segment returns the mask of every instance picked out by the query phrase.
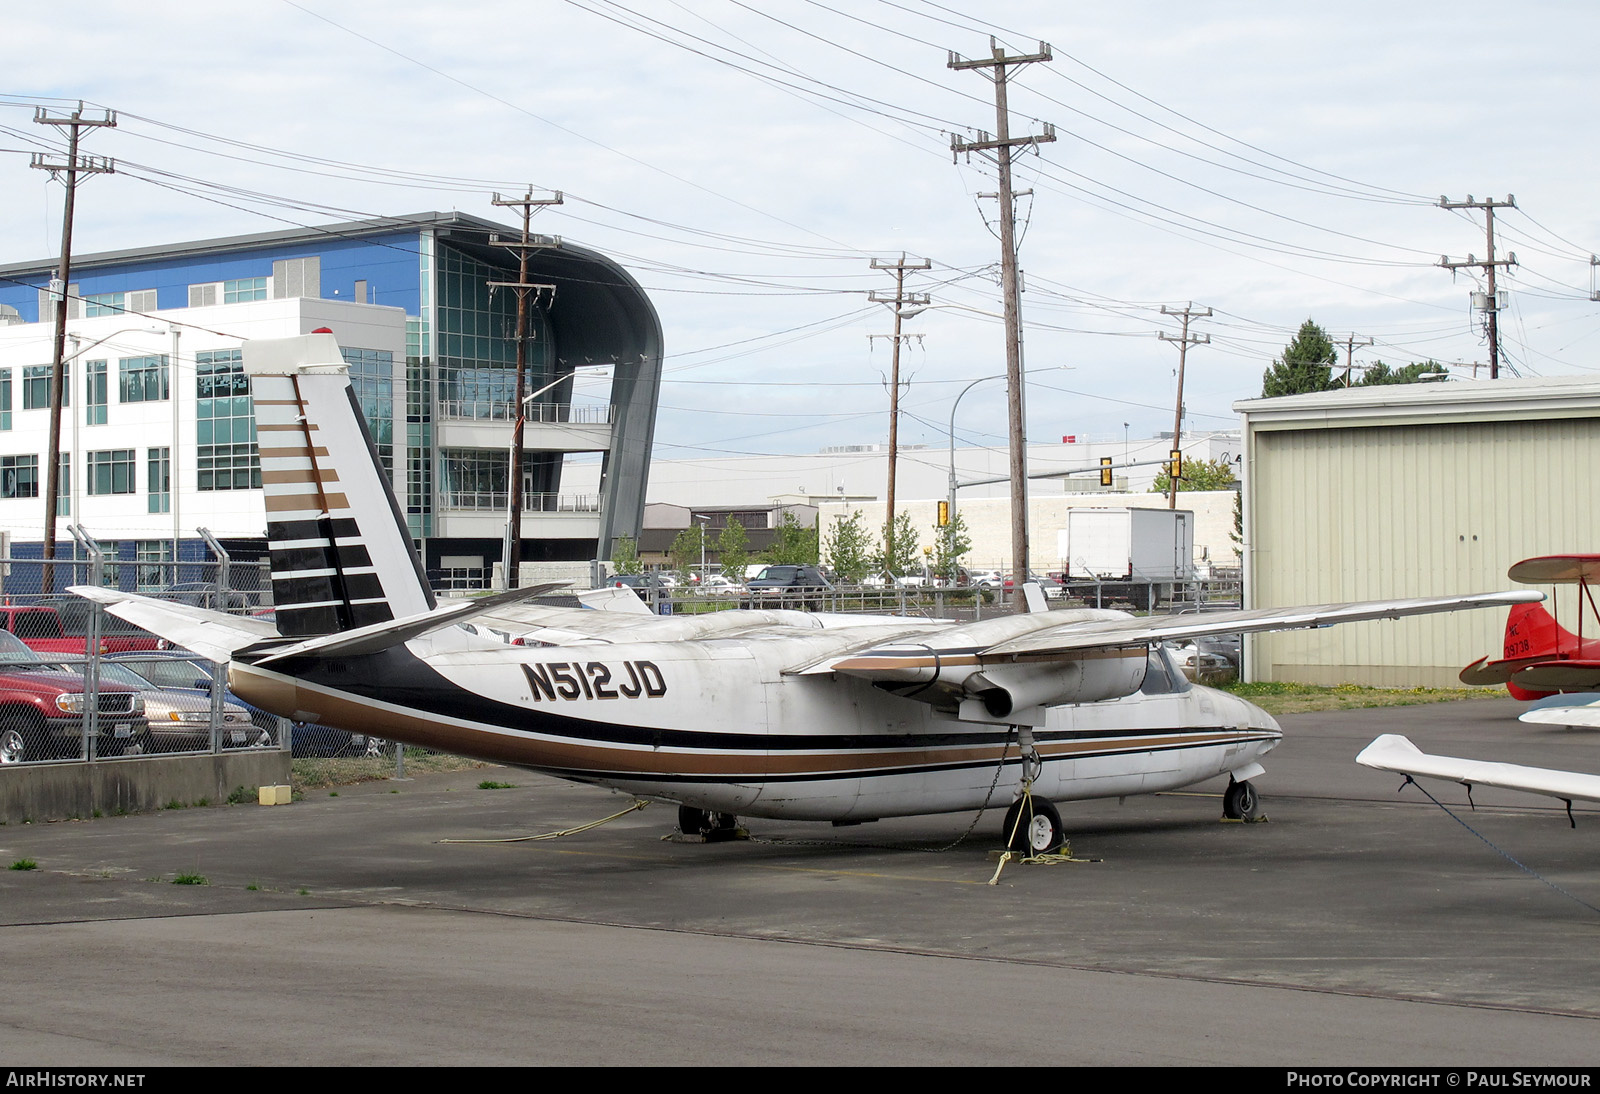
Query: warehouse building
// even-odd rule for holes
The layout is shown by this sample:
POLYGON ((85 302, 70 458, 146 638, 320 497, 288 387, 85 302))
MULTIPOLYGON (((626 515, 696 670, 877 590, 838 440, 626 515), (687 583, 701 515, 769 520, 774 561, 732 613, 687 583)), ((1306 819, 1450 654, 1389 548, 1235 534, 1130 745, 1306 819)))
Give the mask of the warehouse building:
MULTIPOLYGON (((1512 563, 1534 555, 1600 551, 1600 507, 1593 505, 1594 475, 1600 464, 1600 381, 1558 377, 1357 388, 1235 403, 1244 427, 1244 573, 1246 606, 1265 607, 1469 593, 1517 588, 1505 575, 1512 563)), ((1245 671, 1248 679, 1391 686, 1451 686, 1463 665, 1501 650, 1505 612, 1476 611, 1259 636, 1247 641, 1245 671)), ((1571 589, 1562 589, 1561 617, 1575 610, 1571 589)))

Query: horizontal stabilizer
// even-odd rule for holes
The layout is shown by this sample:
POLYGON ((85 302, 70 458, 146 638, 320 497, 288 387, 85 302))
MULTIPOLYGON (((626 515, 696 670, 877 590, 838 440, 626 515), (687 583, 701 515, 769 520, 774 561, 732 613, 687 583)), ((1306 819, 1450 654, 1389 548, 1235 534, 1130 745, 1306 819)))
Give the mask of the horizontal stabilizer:
POLYGON ((1548 659, 1515 672, 1511 678, 1518 686, 1531 691, 1589 691, 1600 688, 1600 661, 1589 659, 1564 658, 1560 659, 1548 659))
POLYGON ((1377 738, 1355 758, 1358 763, 1372 768, 1406 775, 1446 779, 1468 786, 1489 786, 1538 794, 1566 801, 1600 801, 1600 776, 1589 774, 1433 755, 1422 752, 1407 737, 1387 733, 1377 738))
POLYGON ((178 647, 192 651, 212 661, 228 662, 237 650, 267 639, 277 639, 278 631, 270 620, 227 613, 111 589, 91 586, 73 586, 68 591, 102 604, 110 614, 148 630, 178 647))
POLYGON ((335 634, 311 638, 271 649, 261 656, 249 658, 252 664, 263 665, 306 654, 314 654, 320 657, 345 657, 372 654, 433 632, 566 587, 566 582, 551 582, 503 592, 469 601, 455 602, 421 614, 394 621, 387 621, 335 634))

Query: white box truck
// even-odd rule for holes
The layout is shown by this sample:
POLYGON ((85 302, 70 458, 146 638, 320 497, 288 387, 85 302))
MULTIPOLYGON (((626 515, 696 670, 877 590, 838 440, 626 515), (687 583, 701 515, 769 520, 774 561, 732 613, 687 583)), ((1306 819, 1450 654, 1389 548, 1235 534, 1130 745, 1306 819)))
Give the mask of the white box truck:
POLYGON ((1067 527, 1058 533, 1059 554, 1063 561, 1063 580, 1073 595, 1130 601, 1136 608, 1150 608, 1177 595, 1179 586, 1194 580, 1193 550, 1194 520, 1193 511, 1137 508, 1072 508, 1067 512, 1067 527))

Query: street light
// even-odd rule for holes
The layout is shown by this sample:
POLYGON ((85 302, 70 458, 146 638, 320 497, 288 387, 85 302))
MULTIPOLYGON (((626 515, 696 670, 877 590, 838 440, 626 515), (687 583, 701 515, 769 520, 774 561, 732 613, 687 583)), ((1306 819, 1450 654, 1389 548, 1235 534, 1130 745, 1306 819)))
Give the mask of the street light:
MULTIPOLYGON (((518 575, 512 572, 514 547, 520 540, 520 471, 518 453, 521 448, 522 430, 526 420, 527 409, 534 399, 560 385, 576 378, 576 371, 558 377, 549 383, 522 397, 518 406, 511 439, 508 445, 508 493, 506 527, 502 552, 503 588, 508 589, 519 587, 518 575)), ((605 372, 598 372, 595 377, 605 376, 605 372)))
MULTIPOLYGON (((949 519, 953 520, 956 513, 956 493, 958 484, 956 479, 954 433, 956 413, 962 398, 976 385, 988 381, 1007 378, 1005 373, 978 378, 967 384, 956 397, 952 406, 948 433, 949 455, 948 488, 948 505, 949 519)), ((1068 370, 1075 366, 1060 365, 1038 370, 1035 373, 1068 370)))
POLYGON ((706 576, 706 534, 712 518, 708 515, 691 513, 691 520, 701 522, 700 545, 700 581, 703 586, 706 576))

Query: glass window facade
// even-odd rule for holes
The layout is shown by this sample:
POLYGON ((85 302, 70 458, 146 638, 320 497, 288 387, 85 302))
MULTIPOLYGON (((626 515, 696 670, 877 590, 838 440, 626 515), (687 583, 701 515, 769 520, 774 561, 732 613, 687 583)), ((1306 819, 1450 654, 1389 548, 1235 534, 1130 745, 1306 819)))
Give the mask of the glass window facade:
POLYGON ((135 540, 135 553, 137 590, 143 592, 159 590, 175 583, 167 578, 173 569, 173 544, 171 540, 135 540))
POLYGON ((242 364, 242 350, 220 350, 196 353, 197 417, 197 490, 208 491, 261 488, 262 482, 252 400, 242 364))
POLYGON ((147 483, 148 513, 167 513, 171 511, 171 451, 169 447, 147 448, 147 483))
POLYGON ((385 475, 393 486, 394 480, 394 360, 391 351, 341 347, 342 354, 349 367, 349 377, 356 400, 365 419, 385 475))
POLYGON ((223 303, 228 304, 267 299, 268 285, 268 277, 257 277, 223 281, 223 303))
POLYGON ((119 400, 124 403, 163 401, 170 397, 168 359, 166 355, 125 358, 119 360, 119 400))
POLYGON ((20 455, 16 456, 0 456, 0 499, 37 498, 40 490, 39 459, 38 455, 20 455))
POLYGON ((136 493, 135 460, 135 451, 131 449, 119 449, 88 453, 88 472, 87 489, 91 496, 130 494, 136 493))
MULTIPOLYGON (((23 409, 48 409, 50 405, 50 392, 52 365, 39 365, 37 366, 25 366, 23 370, 23 409)), ((70 405, 70 365, 64 365, 63 406, 70 405)))
POLYGON ((12 429, 12 378, 10 369, 0 369, 0 431, 12 429))
POLYGON ((103 360, 85 362, 85 425, 107 424, 107 362, 103 360))
POLYGON ((114 293, 89 294, 82 297, 83 315, 87 318, 122 314, 126 309, 126 294, 119 292, 114 293))

